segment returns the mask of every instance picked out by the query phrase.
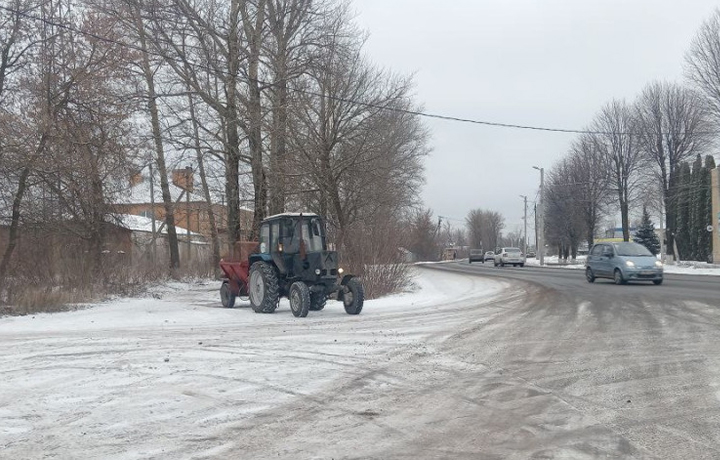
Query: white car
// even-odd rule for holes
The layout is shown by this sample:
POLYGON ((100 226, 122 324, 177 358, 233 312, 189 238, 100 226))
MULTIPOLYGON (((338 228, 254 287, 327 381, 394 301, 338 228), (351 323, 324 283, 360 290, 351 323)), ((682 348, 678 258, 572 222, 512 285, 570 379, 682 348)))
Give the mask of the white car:
POLYGON ((523 267, 525 263, 525 256, 519 248, 511 247, 503 247, 496 250, 494 258, 494 265, 497 267, 498 266, 510 265, 523 267))

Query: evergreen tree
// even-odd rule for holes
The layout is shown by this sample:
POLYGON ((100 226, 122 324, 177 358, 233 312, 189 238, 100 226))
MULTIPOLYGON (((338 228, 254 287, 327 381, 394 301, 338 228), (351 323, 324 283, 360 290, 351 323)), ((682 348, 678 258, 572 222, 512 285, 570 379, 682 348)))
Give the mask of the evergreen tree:
POLYGON ((651 222, 649 214, 646 207, 643 207, 643 214, 641 222, 634 236, 633 241, 646 247, 653 255, 657 255, 660 251, 660 241, 654 229, 654 224, 651 222))
POLYGON ((689 206, 690 218, 688 226, 689 233, 688 250, 688 258, 692 260, 701 260, 700 253, 702 252, 701 247, 702 232, 706 228, 704 212, 705 191, 704 169, 701 155, 697 154, 692 166, 691 181, 689 192, 690 197, 689 206))
POLYGON ((698 198, 696 204, 696 209, 697 241, 696 260, 703 261, 707 261, 712 251, 712 233, 707 231, 707 227, 712 224, 712 203, 711 180, 711 170, 715 168, 715 163, 712 155, 707 155, 701 171, 698 186, 698 198))
POLYGON ((676 231, 674 236, 679 254, 675 254, 678 260, 686 260, 690 258, 691 254, 691 220, 692 198, 692 177, 690 165, 686 162, 680 164, 676 185, 677 189, 675 213, 676 231))

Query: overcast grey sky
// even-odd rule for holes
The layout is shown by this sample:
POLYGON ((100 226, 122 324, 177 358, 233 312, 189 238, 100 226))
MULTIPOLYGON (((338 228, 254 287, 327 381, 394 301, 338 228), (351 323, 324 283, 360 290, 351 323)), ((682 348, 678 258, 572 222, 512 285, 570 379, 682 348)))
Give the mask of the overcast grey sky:
MULTIPOLYGON (((576 129, 584 128, 603 104, 614 98, 633 99, 650 80, 683 80, 683 58, 697 29, 720 3, 708 0, 442 0, 353 0, 358 24, 371 34, 365 50, 372 61, 402 74, 415 73, 417 99, 427 112, 488 121, 576 129)), ((423 195, 424 203, 437 214, 463 220, 470 210, 479 207, 500 211, 506 218, 506 232, 522 226, 522 194, 534 200, 538 193, 539 173, 532 166, 549 168, 564 156, 574 135, 489 127, 436 120, 425 120, 432 133, 433 154, 426 161, 426 183, 423 195)))

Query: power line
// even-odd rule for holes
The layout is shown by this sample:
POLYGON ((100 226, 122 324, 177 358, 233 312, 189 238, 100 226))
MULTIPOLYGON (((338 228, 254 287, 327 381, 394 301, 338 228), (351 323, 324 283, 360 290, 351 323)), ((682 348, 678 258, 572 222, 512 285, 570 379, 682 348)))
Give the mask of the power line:
MULTIPOLYGON (((638 134, 634 132, 621 132, 549 127, 481 120, 393 107, 386 105, 367 102, 300 89, 287 87, 289 91, 307 95, 321 97, 341 102, 392 112, 432 119, 494 127, 525 130, 571 134, 604 135, 627 135, 638 134)), ((21 10, 0 5, 0 9, 32 20, 41 22, 99 40, 114 44, 185 65, 188 64, 209 71, 230 75, 221 69, 212 68, 199 63, 179 60, 161 53, 146 50, 134 45, 116 40, 90 32, 81 30, 66 24, 61 24, 46 18, 38 17, 21 10)), ((277 86, 277 83, 267 82, 262 80, 247 78, 247 81, 254 81, 265 86, 277 86)), ((710 131, 702 133, 713 134, 718 134, 720 131, 710 131)))

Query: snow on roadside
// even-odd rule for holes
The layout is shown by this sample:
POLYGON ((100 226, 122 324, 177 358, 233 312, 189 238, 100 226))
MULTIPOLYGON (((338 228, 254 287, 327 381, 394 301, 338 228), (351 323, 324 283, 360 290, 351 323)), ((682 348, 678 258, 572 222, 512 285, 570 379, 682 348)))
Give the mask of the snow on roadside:
POLYGON ((297 398, 311 397, 337 379, 363 375, 393 356, 421 352, 461 327, 483 319, 482 303, 495 299, 506 283, 473 276, 418 269, 416 276, 417 291, 366 302, 362 315, 349 317, 338 302, 328 302, 326 309, 303 319, 292 317, 286 299, 274 315, 254 314, 245 301, 232 310, 220 307, 217 281, 192 284, 175 283, 153 291, 159 298, 119 299, 72 312, 0 318, 0 345, 5 351, 0 357, 0 458, 92 458, 115 459, 158 458, 201 458, 219 456, 227 449, 243 447, 242 426, 253 423, 265 411, 297 398))
MULTIPOLYGON (((665 264, 664 269, 664 273, 675 274, 713 275, 720 276, 720 265, 705 263, 707 262, 688 261, 684 261, 676 264, 665 264)), ((576 269, 585 269, 585 256, 579 256, 575 262, 561 263, 557 256, 545 257, 545 263, 555 268, 576 269)), ((536 258, 528 258, 525 265, 534 266, 539 266, 540 264, 536 258)))

